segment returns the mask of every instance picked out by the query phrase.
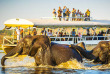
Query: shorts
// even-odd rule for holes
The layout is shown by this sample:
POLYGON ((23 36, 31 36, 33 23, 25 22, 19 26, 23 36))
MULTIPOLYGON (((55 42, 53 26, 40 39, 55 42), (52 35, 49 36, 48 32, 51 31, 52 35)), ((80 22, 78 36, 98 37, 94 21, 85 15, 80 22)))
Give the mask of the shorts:
POLYGON ((72 17, 75 17, 75 13, 74 14, 73 12, 72 17))
POLYGON ((63 13, 63 17, 66 17, 66 15, 67 14, 63 13))

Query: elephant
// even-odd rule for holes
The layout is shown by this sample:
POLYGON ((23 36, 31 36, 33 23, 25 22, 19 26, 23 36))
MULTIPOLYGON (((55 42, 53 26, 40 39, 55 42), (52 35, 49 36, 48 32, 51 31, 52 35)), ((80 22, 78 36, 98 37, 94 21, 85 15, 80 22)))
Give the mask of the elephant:
POLYGON ((90 51, 85 50, 78 46, 74 46, 70 47, 73 48, 77 49, 77 52, 78 50, 81 54, 81 55, 88 59, 93 60, 94 60, 94 64, 95 63, 107 64, 110 63, 110 41, 100 41, 96 46, 95 48, 94 48, 90 51))
MULTIPOLYGON (((63 62, 65 62, 72 59, 76 59, 80 62, 82 62, 82 57, 79 52, 72 47, 72 48, 68 45, 59 44, 51 42, 50 41, 49 37, 44 35, 39 35, 33 36, 27 35, 29 36, 25 36, 23 39, 22 38, 19 42, 15 48, 14 48, 7 54, 2 57, 1 62, 2 66, 5 66, 5 60, 11 58, 15 57, 19 55, 27 55, 33 57, 34 57, 36 65, 41 65, 39 64, 48 65, 57 65, 63 62)), ((76 46, 78 46, 82 49, 85 48, 85 47, 84 43, 80 43, 76 46)))

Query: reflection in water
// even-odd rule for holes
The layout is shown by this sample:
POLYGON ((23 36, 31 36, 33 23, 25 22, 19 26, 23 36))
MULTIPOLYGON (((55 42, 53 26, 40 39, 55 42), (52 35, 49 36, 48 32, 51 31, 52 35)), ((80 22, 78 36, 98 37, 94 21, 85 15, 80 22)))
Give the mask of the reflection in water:
POLYGON ((47 74, 51 74, 55 73, 60 74, 62 73, 67 74, 74 74, 72 73, 77 74, 89 74, 87 73, 94 74, 100 74, 98 73, 105 74, 109 74, 110 72, 110 70, 106 69, 108 70, 92 70, 78 69, 71 69, 57 68, 53 68, 39 67, 12 67, 14 68, 9 67, 11 68, 6 68, 3 70, 0 68, 2 70, 0 74, 16 74, 14 73, 19 74, 37 74, 35 73, 40 74, 45 74, 43 73, 47 74))

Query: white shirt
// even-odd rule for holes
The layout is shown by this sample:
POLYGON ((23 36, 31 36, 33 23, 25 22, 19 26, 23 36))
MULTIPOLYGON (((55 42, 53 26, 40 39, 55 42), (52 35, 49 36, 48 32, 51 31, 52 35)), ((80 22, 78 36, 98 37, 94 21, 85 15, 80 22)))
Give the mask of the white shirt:
POLYGON ((18 36, 19 34, 20 36, 20 29, 18 29, 16 31, 18 36))

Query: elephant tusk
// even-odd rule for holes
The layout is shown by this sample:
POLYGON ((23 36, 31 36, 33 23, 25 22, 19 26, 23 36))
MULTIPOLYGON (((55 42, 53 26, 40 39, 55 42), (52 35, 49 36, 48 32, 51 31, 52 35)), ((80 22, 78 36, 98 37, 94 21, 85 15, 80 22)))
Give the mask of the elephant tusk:
POLYGON ((6 57, 7 59, 16 57, 19 53, 16 53, 15 55, 8 57, 6 57))

